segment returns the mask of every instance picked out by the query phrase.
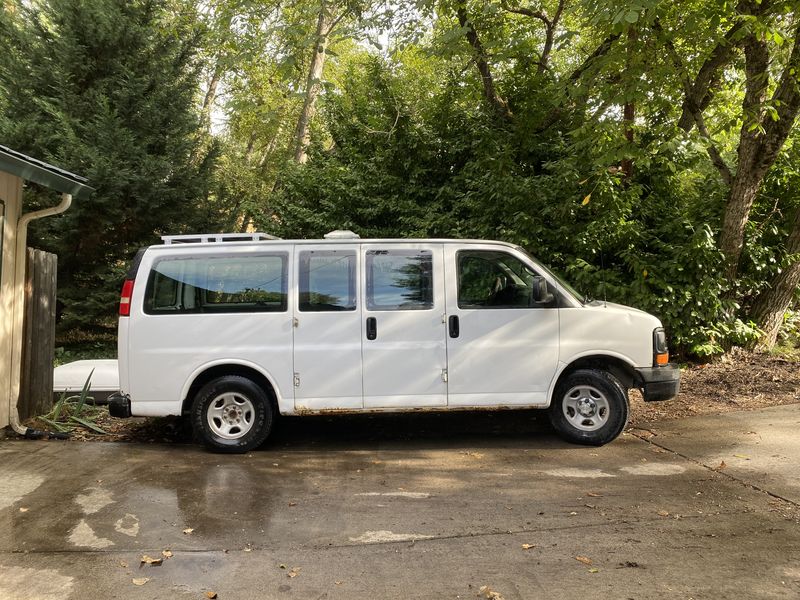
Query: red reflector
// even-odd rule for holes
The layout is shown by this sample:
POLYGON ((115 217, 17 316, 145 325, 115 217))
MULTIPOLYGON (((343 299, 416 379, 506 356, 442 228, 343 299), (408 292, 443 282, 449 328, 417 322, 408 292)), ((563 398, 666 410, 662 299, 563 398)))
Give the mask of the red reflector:
POLYGON ((119 316, 129 316, 130 312, 130 305, 134 284, 134 280, 125 280, 122 288, 119 306, 119 316))

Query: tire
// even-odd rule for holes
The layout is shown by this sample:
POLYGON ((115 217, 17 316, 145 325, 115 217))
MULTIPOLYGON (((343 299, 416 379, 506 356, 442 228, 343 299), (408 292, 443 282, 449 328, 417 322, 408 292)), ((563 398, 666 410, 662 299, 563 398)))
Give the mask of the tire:
POLYGON ((273 409, 267 394, 263 388, 246 377, 231 375, 217 378, 204 385, 196 395, 192 406, 191 415, 192 426, 195 437, 203 442, 208 448, 218 452, 231 453, 245 453, 258 447, 264 442, 269 434, 273 420, 273 409))
POLYGON ((570 442, 583 445, 600 446, 612 441, 623 431, 628 419, 628 400, 627 391, 614 376, 605 371, 597 369, 580 369, 568 375, 557 385, 549 410, 549 418, 554 428, 563 439, 570 442))

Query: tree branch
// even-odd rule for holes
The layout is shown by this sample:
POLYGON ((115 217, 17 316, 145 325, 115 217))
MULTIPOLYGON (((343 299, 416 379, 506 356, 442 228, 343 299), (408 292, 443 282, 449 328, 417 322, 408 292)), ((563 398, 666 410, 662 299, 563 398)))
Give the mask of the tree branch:
MULTIPOLYGON (((733 180, 733 175, 729 167, 722 157, 706 127, 702 111, 691 112, 693 122, 697 127, 700 134, 708 144, 706 149, 712 162, 719 172, 725 184, 729 187, 733 180)), ((693 85, 686 72, 685 67, 670 38, 666 36, 659 19, 656 18, 651 27, 662 40, 670 58, 679 73, 685 96, 689 97, 693 85)))
POLYGON ((794 37, 794 44, 788 61, 782 73, 781 78, 771 99, 770 104, 777 113, 777 119, 768 118, 764 126, 764 136, 767 153, 778 152, 787 138, 800 110, 800 17, 796 17, 796 22, 794 37))
MULTIPOLYGON (((723 67, 731 61, 745 30, 745 20, 738 19, 718 43, 701 66, 695 78, 691 83, 685 95, 681 115, 677 126, 688 133, 695 124, 694 113, 702 112, 707 108, 714 96, 713 90, 723 67)), ((736 8, 737 13, 755 16, 759 16, 768 13, 772 8, 772 0, 763 0, 759 3, 754 3, 750 0, 740 0, 736 8)))
POLYGON ((705 125, 703 116, 701 112, 697 112, 692 115, 701 136, 706 140, 708 144, 706 149, 712 162, 719 172, 724 182, 727 186, 731 186, 733 179, 733 175, 729 167, 722 157, 705 125))
MULTIPOLYGON (((580 80, 586 71, 590 69, 595 60, 608 53, 614 43, 620 36, 620 34, 609 34, 598 46, 568 77, 567 83, 573 84, 580 80)), ((548 114, 536 130, 536 133, 540 133, 546 130, 556 122, 564 109, 560 106, 555 106, 548 114)))
POLYGON ((542 9, 538 10, 522 7, 515 7, 509 6, 507 0, 502 0, 501 4, 504 10, 508 12, 526 16, 540 20, 544 24, 545 30, 545 40, 538 64, 537 74, 542 75, 549 67, 549 59, 554 42, 555 31, 564 9, 566 0, 559 0, 557 7, 552 19, 548 18, 546 12, 542 9))
POLYGON ((495 111, 498 115, 504 119, 509 119, 513 116, 506 101, 497 93, 488 60, 488 55, 472 23, 469 19, 466 10, 465 4, 462 1, 457 8, 457 16, 461 27, 466 30, 465 35, 470 45, 474 50, 476 66, 480 74, 483 86, 483 94, 486 101, 495 111))

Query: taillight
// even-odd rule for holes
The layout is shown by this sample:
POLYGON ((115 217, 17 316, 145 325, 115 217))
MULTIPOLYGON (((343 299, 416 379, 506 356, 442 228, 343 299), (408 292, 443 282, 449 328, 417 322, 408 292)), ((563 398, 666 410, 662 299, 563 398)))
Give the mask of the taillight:
POLYGON ((128 279, 124 281, 121 293, 119 305, 119 316, 130 316, 130 311, 131 299, 134 286, 134 280, 128 279))
POLYGON ((654 366, 660 366, 668 364, 669 358, 668 347, 667 347, 665 330, 660 327, 654 330, 653 335, 654 366))

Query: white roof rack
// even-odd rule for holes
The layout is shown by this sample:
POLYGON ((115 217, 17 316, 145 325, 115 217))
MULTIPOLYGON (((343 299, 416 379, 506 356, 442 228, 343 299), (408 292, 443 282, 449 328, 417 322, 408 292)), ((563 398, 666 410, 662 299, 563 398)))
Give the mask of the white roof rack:
POLYGON ((278 240, 282 238, 263 233, 258 232, 254 233, 238 233, 204 234, 176 235, 160 236, 165 245, 170 245, 184 243, 211 243, 234 242, 260 241, 267 240, 278 240))
POLYGON ((324 235, 324 239, 360 239, 360 236, 350 230, 334 230, 324 235))

